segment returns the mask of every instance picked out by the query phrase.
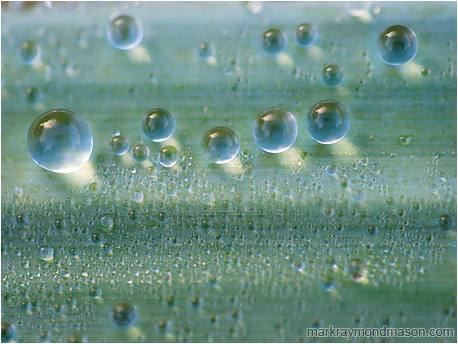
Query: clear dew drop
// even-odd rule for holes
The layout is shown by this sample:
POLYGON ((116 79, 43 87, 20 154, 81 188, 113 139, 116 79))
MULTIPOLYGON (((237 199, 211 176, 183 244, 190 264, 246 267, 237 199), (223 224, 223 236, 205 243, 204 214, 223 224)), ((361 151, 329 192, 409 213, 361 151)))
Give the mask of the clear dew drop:
POLYGON ((15 338, 16 334, 16 327, 12 324, 8 322, 4 321, 2 321, 1 326, 1 342, 3 343, 7 343, 11 341, 15 338))
POLYGON ((131 156, 133 160, 137 162, 142 162, 149 158, 150 152, 150 150, 148 146, 141 142, 133 146, 131 150, 131 156))
POLYGON ((96 287, 91 287, 89 290, 89 294, 90 298, 95 299, 100 299, 102 295, 102 290, 100 288, 96 287))
POLYGON ((227 163, 234 159, 240 148, 240 143, 237 134, 229 128, 220 126, 209 130, 203 135, 201 143, 202 151, 205 158, 210 161, 217 164, 222 164, 227 163))
POLYGON ((52 261, 54 258, 54 249, 50 247, 41 247, 38 251, 37 256, 39 260, 46 261, 52 261))
POLYGON ((334 100, 328 99, 319 102, 312 106, 307 118, 307 128, 312 138, 319 143, 326 144, 332 144, 338 142, 345 136, 348 131, 350 124, 349 114, 347 109, 340 103, 334 100))
POLYGON ((336 166, 334 165, 328 165, 326 168, 326 173, 331 176, 336 174, 337 170, 336 166))
POLYGON ((378 54, 382 61, 389 65, 396 66, 404 64, 408 62, 414 58, 418 49, 418 41, 416 35, 410 28, 400 25, 395 25, 387 28, 380 33, 378 40, 378 54))
POLYGON ((430 68, 425 67, 421 69, 421 75, 425 77, 429 75, 431 72, 430 68))
POLYGON ((128 139, 122 135, 118 134, 117 134, 110 139, 109 143, 110 151, 114 154, 119 156, 123 155, 129 151, 130 145, 128 139))
POLYGON ((134 202, 138 203, 143 201, 144 197, 144 193, 142 191, 138 190, 136 191, 134 191, 131 195, 131 200, 134 202))
POLYGON ((324 84, 328 86, 335 87, 339 86, 342 82, 344 78, 344 75, 342 71, 338 65, 329 65, 325 67, 324 67, 321 74, 322 80, 324 84))
POLYGON ((400 145, 405 146, 411 145, 410 144, 412 140, 412 135, 403 135, 405 136, 400 136, 398 141, 400 145))
POLYGON ((141 41, 143 37, 143 27, 141 21, 131 16, 127 15, 120 15, 111 21, 107 29, 107 37, 109 41, 115 48, 123 50, 128 50, 133 48, 137 46, 141 41))
POLYGON ((452 218, 448 215, 441 215, 439 219, 439 225, 443 230, 447 230, 451 228, 453 224, 452 218))
POLYGON ((158 157, 158 162, 164 167, 171 167, 175 165, 178 160, 178 152, 176 148, 172 146, 166 146, 161 149, 161 150, 158 157))
POLYGON ((19 49, 19 55, 21 59, 24 64, 31 65, 38 61, 40 59, 41 51, 40 45, 34 41, 30 40, 25 40, 27 41, 22 42, 19 49))
POLYGON ((25 100, 29 103, 33 104, 39 102, 41 99, 41 94, 39 90, 37 88, 33 87, 29 87, 24 90, 24 94, 25 100))
POLYGON ((313 25, 308 23, 305 23, 298 25, 294 33, 294 37, 297 44, 301 47, 306 48, 311 46, 314 45, 318 37, 318 32, 317 28, 313 25))
POLYGON ((257 115, 252 128, 253 137, 257 145, 263 150, 270 153, 282 153, 291 147, 294 143, 297 137, 297 123, 293 114, 287 110, 277 107, 272 107, 264 110, 259 114, 257 115))
POLYGON ((80 117, 70 111, 61 109, 54 109, 46 112, 39 116, 31 125, 28 132, 27 138, 29 154, 38 165, 50 171, 58 173, 66 173, 73 172, 81 168, 89 159, 91 155, 93 146, 93 139, 91 130, 87 123, 80 117))
POLYGON ((172 115, 169 111, 161 108, 157 108, 150 111, 143 117, 142 124, 142 130, 146 138, 151 141, 156 142, 162 142, 166 140, 172 136, 174 132, 175 128, 175 123, 174 119, 172 115))
POLYGON ((381 169, 379 165, 375 163, 369 166, 369 171, 374 174, 377 175, 381 173, 381 169))
POLYGON ((114 221, 112 217, 109 215, 103 215, 100 219, 100 229, 105 232, 111 232, 111 229, 112 231, 114 225, 114 221))
POLYGON ((119 328, 124 330, 135 325, 138 317, 137 313, 137 309, 129 303, 125 302, 121 302, 114 306, 111 315, 112 320, 115 326, 119 328))
POLYGON ((261 48, 264 54, 268 56, 276 56, 280 54, 286 50, 287 46, 287 37, 282 31, 278 29, 273 28, 264 32, 261 38, 261 48))
POLYGON ((215 57, 216 53, 216 49, 213 43, 209 42, 202 42, 199 46, 198 51, 199 57, 203 60, 208 60, 215 57))

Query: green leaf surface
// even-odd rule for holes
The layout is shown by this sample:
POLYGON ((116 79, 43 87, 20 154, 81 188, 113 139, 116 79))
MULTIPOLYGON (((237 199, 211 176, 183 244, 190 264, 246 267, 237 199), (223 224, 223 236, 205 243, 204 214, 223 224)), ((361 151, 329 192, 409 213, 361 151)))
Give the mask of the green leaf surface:
POLYGON ((457 275, 456 202, 456 103, 456 2, 376 2, 359 16, 352 16, 346 3, 306 2, 241 3, 237 2, 136 2, 51 3, 52 8, 41 2, 21 9, 18 4, 2 4, 2 140, 2 321, 15 325, 17 342, 54 341, 122 342, 127 341, 262 342, 341 341, 345 338, 307 338, 307 327, 339 327, 454 328, 455 337, 383 338, 359 338, 355 341, 456 342, 457 275), (90 161, 79 171, 65 175, 51 173, 37 166, 28 154, 26 134, 36 116, 53 108, 65 108, 82 116, 91 126, 95 146, 90 161), (170 110, 177 124, 174 136, 163 144, 149 143, 151 159, 136 165, 129 155, 114 157, 107 146, 113 131, 120 131, 133 144, 142 140, 141 119, 148 110, 158 107, 170 110), (252 139, 252 124, 257 113, 270 106, 282 106, 297 116, 299 136, 290 150, 278 155, 262 152, 252 139), (314 142, 307 132, 306 117, 313 104, 327 98, 338 100, 350 110, 351 126, 346 138, 328 147, 314 142), (414 60, 398 68, 385 65, 377 55, 377 37, 382 30, 393 24, 409 26, 418 36, 419 50, 414 60), (219 125, 231 127, 240 137, 241 150, 237 158, 227 165, 215 166, 202 159, 200 139, 209 128, 219 125), (128 51, 115 50, 107 40, 105 30, 114 14, 128 13, 143 21, 144 36, 140 46, 128 51), (287 51, 277 58, 264 56, 258 43, 263 32, 273 26, 284 31, 289 39, 287 51), (110 317, 114 305, 126 301, 137 308, 137 324, 126 331, 116 328, 110 317), (320 31, 316 45, 306 50, 295 45, 293 34, 296 25, 311 21, 320 31), (29 67, 17 57, 22 40, 35 40, 42 48, 41 60, 29 67), (337 89, 323 85, 320 74, 323 66, 338 63, 346 78, 337 89), (162 146, 172 144, 180 151, 180 161, 173 169, 161 168, 156 159, 162 146), (206 40, 216 46, 216 60, 209 63, 199 59, 197 49, 206 40), (54 248, 53 260, 43 261, 37 252, 42 247, 54 248), (27 88, 36 87, 40 100, 30 103, 24 94, 27 88), (132 193, 142 191, 144 201, 132 202, 132 193), (113 228, 103 225, 103 216, 113 219, 113 228), (443 215, 450 217, 451 225, 440 224, 443 215), (336 167, 336 175, 326 173, 328 165, 336 167))

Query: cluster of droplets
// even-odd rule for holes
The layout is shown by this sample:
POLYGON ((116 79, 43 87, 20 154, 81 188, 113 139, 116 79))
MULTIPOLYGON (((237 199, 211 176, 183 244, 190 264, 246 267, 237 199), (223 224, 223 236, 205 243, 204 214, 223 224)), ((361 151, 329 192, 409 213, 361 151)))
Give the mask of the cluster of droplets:
MULTIPOLYGON (((35 162, 42 167, 51 171, 62 173, 72 172, 82 167, 89 158, 92 151, 92 135, 86 122, 76 115, 67 110, 51 110, 41 115, 30 127, 28 137, 29 152, 35 162)), ((253 124, 253 137, 257 145, 263 150, 270 153, 281 153, 291 147, 297 138, 297 124, 294 115, 288 111, 277 107, 266 109, 257 116, 253 124)), ((307 128, 312 138, 317 142, 323 144, 334 144, 345 136, 349 128, 349 117, 347 109, 336 100, 323 100, 313 106, 307 117, 307 128)), ((380 35, 378 41, 378 50, 380 58, 389 65, 404 64, 415 57, 418 45, 415 33, 405 26, 397 25, 386 28, 380 35)), ((212 163, 221 164, 229 162, 235 158, 240 148, 238 136, 234 131, 226 127, 215 127, 205 132, 201 142, 203 156, 212 163)), ((107 28, 107 38, 114 47, 123 50, 128 50, 137 46, 143 38, 143 26, 139 19, 123 14, 114 18, 107 28)), ((161 108, 156 108, 144 115, 142 122, 142 130, 146 139, 153 142, 163 142, 171 137, 175 129, 175 122, 171 113, 161 108)), ((110 139, 109 146, 112 153, 116 155, 123 155, 130 150, 132 159, 139 163, 149 159, 150 149, 145 143, 139 142, 131 147, 127 138, 118 133, 110 139)), ((261 38, 261 49, 267 56, 277 56, 287 49, 287 36, 281 30, 273 28, 264 32, 261 38)), ((294 35, 297 45, 306 49, 316 43, 318 36, 318 29, 310 23, 304 23, 297 26, 294 35)), ((41 49, 33 40, 22 42, 19 55, 25 64, 34 64, 40 57, 41 49)), ((325 85, 335 87, 342 83, 344 74, 338 65, 331 64, 323 68, 321 76, 325 85)), ((165 146, 160 150, 157 161, 164 167, 173 167, 178 159, 178 152, 174 146, 165 146)), ((215 58, 216 48, 211 42, 204 42, 199 46, 198 55, 203 61, 215 58)), ((33 103, 40 97, 35 88, 28 88, 25 94, 28 101, 33 103)))
MULTIPOLYGON (((222 185, 208 175, 196 173, 193 178, 199 178, 198 183, 193 183, 193 192, 187 192, 198 216, 186 217, 184 207, 172 201, 175 197, 157 189, 146 192, 151 186, 145 183, 144 206, 137 206, 134 199, 121 201, 114 209, 104 203, 106 188, 115 168, 107 162, 110 172, 87 192, 91 195, 90 208, 83 218, 67 218, 67 214, 78 212, 78 201, 66 200, 60 205, 56 199, 39 215, 31 209, 19 214, 10 206, 4 209, 4 216, 15 216, 14 233, 31 231, 52 237, 73 233, 65 245, 48 244, 32 251, 23 247, 19 255, 15 247, 8 248, 3 259, 9 264, 12 260, 21 262, 23 271, 38 270, 43 279, 52 278, 52 285, 33 288, 24 296, 10 296, 15 285, 24 291, 23 278, 12 278, 3 296, 4 307, 28 314, 48 314, 52 320, 78 312, 88 312, 85 322, 102 323, 109 320, 114 328, 122 330, 125 336, 143 330, 149 338, 154 335, 169 336, 176 335, 173 330, 185 325, 179 318, 199 312, 208 316, 210 326, 217 324, 225 329, 235 323, 243 323, 250 308, 255 308, 263 297, 272 297, 272 291, 279 292, 276 278, 265 278, 264 273, 275 269, 275 273, 291 276, 292 286, 281 291, 281 296, 292 298, 300 309, 317 306, 312 303, 303 303, 304 289, 317 287, 320 292, 338 295, 344 283, 366 288, 383 284, 410 286, 412 281, 424 274, 423 263, 415 258, 420 254, 424 260, 436 259, 445 253, 431 248, 453 226, 453 217, 445 214, 435 219, 438 231, 425 234, 415 230, 408 222, 421 223, 424 219, 415 220, 399 205, 408 203, 387 199, 387 206, 383 210, 336 201, 326 202, 318 185, 321 178, 318 171, 311 177, 295 172, 290 176, 267 177, 255 176, 246 180, 246 194, 236 185, 222 185), (96 281, 112 281, 112 286, 125 285, 143 301, 109 300, 110 286, 100 286, 96 281), (240 275, 236 290, 222 299, 215 298, 228 279, 227 273, 240 275), (222 246, 210 264, 206 254, 196 253, 195 247, 209 242, 222 246), (48 211, 51 217, 59 216, 52 232, 39 224, 48 211), (189 289, 176 287, 189 277, 197 282, 189 289), (276 196, 276 204, 285 209, 283 214, 266 206, 276 196), (361 246, 354 249, 355 239, 350 233, 356 230, 360 236, 361 246), (214 194, 211 198, 196 190, 205 185, 214 194), (68 276, 78 275, 77 283, 67 284, 68 276), (390 223, 391 231, 381 231, 382 222, 390 223), (178 309, 177 317, 168 316, 167 309, 178 309), (145 323, 151 316, 156 320, 149 330, 145 323), (148 241, 159 242, 161 247, 139 244, 148 241), (255 243, 266 245, 266 251, 257 250, 255 243), (338 252, 343 249, 348 255, 328 250, 330 245, 338 252), (192 228, 196 230, 177 232, 177 228, 192 228), (105 210, 97 216, 93 215, 102 206, 105 210), (247 297, 256 291, 258 298, 247 297), (269 252, 269 256, 261 257, 262 252, 269 252), (379 249, 377 245, 384 245, 387 249, 379 249), (240 254, 234 246, 246 253, 240 254), (149 314, 153 307, 157 312, 149 314)), ((375 163, 365 158, 357 161, 358 170, 351 174, 349 166, 322 166, 328 175, 341 178, 344 172, 353 181, 362 170, 367 170, 375 163)), ((166 169, 154 175, 163 185, 193 177, 183 172, 175 176, 166 169)), ((15 340, 14 322, 4 321, 2 335, 4 341, 15 340)), ((56 342, 59 334, 44 327, 33 335, 56 342)), ((324 321, 301 312, 299 318, 317 324, 324 321)), ((145 171, 136 184, 141 185, 151 178, 145 171)), ((71 341, 83 339, 85 335, 76 329, 71 341)), ((122 180, 128 185, 130 178, 126 176, 112 189, 123 189, 122 180)), ((183 201, 184 185, 178 185, 178 198, 183 201)), ((251 159, 252 152, 242 152, 243 159, 251 159)), ((4 228, 1 233, 6 236, 15 235, 4 228)), ((363 325, 374 318, 364 319, 357 319, 363 325)), ((414 216, 423 212, 414 209, 414 216)), ((412 209, 419 208, 412 202, 412 209)))
MULTIPOLYGON (((263 33, 261 37, 261 48, 264 54, 268 56, 276 56, 282 53, 287 49, 288 41, 287 37, 285 33, 279 29, 275 28, 271 28, 263 33)), ((307 48, 315 44, 317 40, 318 36, 318 31, 316 27, 311 24, 307 23, 303 23, 298 26, 294 32, 294 37, 297 45, 303 48, 307 48)))
MULTIPOLYGON (((37 244, 29 247, 5 247, 5 264, 20 265, 19 277, 7 287, 8 294, 23 282, 29 271, 39 271, 41 279, 51 279, 56 286, 32 288, 25 297, 4 296, 4 307, 28 314, 50 314, 52 321, 77 312, 89 312, 84 323, 110 321, 113 328, 120 329, 126 336, 141 329, 149 336, 157 335, 179 338, 173 330, 185 325, 177 318, 165 315, 156 317, 150 331, 144 324, 151 317, 147 309, 179 309, 180 314, 208 313, 209 324, 217 324, 227 330, 226 318, 232 323, 243 323, 250 308, 259 304, 256 298, 244 298, 256 289, 259 297, 267 297, 278 288, 276 279, 264 278, 262 271, 275 271, 301 281, 296 292, 294 285, 280 294, 298 301, 298 307, 306 309, 308 303, 303 303, 303 285, 336 296, 345 284, 366 287, 382 284, 410 286, 412 281, 421 277, 429 267, 423 261, 440 261, 444 255, 437 243, 447 237, 454 224, 454 213, 445 211, 442 207, 431 214, 429 201, 407 196, 391 199, 380 179, 373 177, 382 173, 380 161, 364 157, 347 164, 328 162, 303 173, 303 169, 293 167, 287 175, 265 176, 249 173, 249 167, 262 153, 241 149, 240 161, 244 169, 243 176, 230 176, 231 183, 221 183, 222 176, 208 173, 188 157, 183 163, 184 168, 191 162, 195 168, 184 170, 157 169, 153 166, 134 172, 113 162, 118 158, 109 156, 97 162, 98 179, 80 192, 34 202, 30 200, 36 197, 26 189, 7 188, 6 195, 13 201, 2 212, 5 224, 1 234, 8 239, 23 236, 37 244), (113 285, 124 284, 144 301, 109 300, 109 288, 100 281, 112 281, 113 285), (214 293, 225 287, 228 272, 241 276, 237 291, 227 300, 214 299, 214 293), (380 193, 382 207, 374 208, 357 200, 366 198, 368 191, 380 193), (210 264, 206 255, 198 253, 194 248, 207 243, 219 247, 210 264), (188 278, 198 281, 191 290, 175 287, 188 278), (429 220, 435 229, 425 232, 415 228, 429 220), (65 245, 57 244, 48 238, 67 237, 65 245), (362 245, 354 250, 356 230, 362 245), (70 276, 78 281, 79 287, 67 283, 70 276), (342 255, 329 250, 329 246, 347 253, 342 255), (257 248, 260 242, 266 246, 266 251, 257 248), (189 216, 189 205, 197 216, 189 216), (158 245, 143 245, 144 242, 162 243, 158 245), (31 206, 20 204, 26 198, 31 206), (337 194, 328 190, 337 187, 337 194), (260 259, 263 252, 271 254, 260 259), (391 231, 381 230, 390 225, 391 231), (111 203, 113 197, 120 201, 111 203)), ((82 340, 84 327, 63 338, 45 327, 35 334, 37 340, 82 340)), ((302 315, 300 319, 319 324, 324 319, 302 315)), ((301 160, 316 165, 310 155, 303 152, 301 160)), ((412 140, 407 134, 399 138, 399 145, 412 140)), ((18 325, 16 318, 6 319, 9 324, 18 325)), ((222 138, 222 142, 231 143, 230 135, 222 138)))
MULTIPOLYGON (((408 62, 414 58, 418 49, 418 41, 416 35, 410 28, 400 25, 395 25, 387 28, 381 32, 378 38, 378 53, 383 62, 389 65, 396 66, 404 64, 408 62)), ((285 33, 278 29, 273 28, 264 32, 261 37, 261 49, 266 56, 276 56, 284 52, 287 48, 288 39, 285 33)), ((316 43, 318 36, 318 31, 316 27, 309 23, 303 23, 298 26, 294 32, 294 37, 297 45, 303 48, 308 48, 316 43)), ((328 71, 338 75, 325 78, 326 68, 333 67, 332 65, 323 69, 323 81, 330 86, 337 86, 341 82, 333 82, 327 83, 325 79, 339 79, 340 71, 328 71)))
MULTIPOLYGON (((252 134, 255 142, 262 150, 271 153, 281 153, 286 151, 294 144, 298 133, 298 128, 295 116, 290 112, 280 107, 272 107, 264 110, 256 117, 253 123, 252 134)), ((344 137, 349 127, 349 113, 343 105, 333 100, 324 100, 314 105, 307 119, 307 127, 312 138, 319 143, 326 144, 336 143, 344 137)), ((201 142, 202 156, 210 162, 217 164, 224 164, 233 160, 237 155, 240 149, 240 142, 238 136, 232 129, 223 126, 219 126, 210 129, 204 133, 201 142)), ((164 109, 154 109, 146 114, 142 121, 142 129, 145 137, 152 142, 162 142, 168 140, 173 134, 175 127, 175 122, 171 113, 164 109)), ((179 157, 175 147, 170 145, 162 148, 159 153, 157 161, 161 165, 167 168, 175 165, 179 157)), ((131 157, 137 162, 142 162, 148 159, 151 150, 145 143, 141 142, 133 146, 131 150, 131 157)), ((117 134, 110 139, 110 147, 112 152, 117 155, 121 155, 127 152, 128 146, 127 139, 117 134)))
MULTIPOLYGON (((215 328, 227 331, 229 339, 246 334, 243 317, 257 307, 259 300, 279 296, 296 301, 299 310, 312 308, 304 294, 316 284, 334 296, 342 283, 350 282, 369 287, 389 282, 404 287, 424 272, 421 261, 441 260, 443 247, 431 249, 431 243, 453 228, 454 216, 438 208, 431 221, 441 232, 424 235, 417 229, 430 218, 428 201, 400 197, 399 202, 387 197, 385 210, 370 209, 358 202, 366 196, 365 190, 375 190, 385 197, 387 186, 377 182, 373 177, 382 173, 380 162, 362 158, 349 167, 332 162, 310 172, 292 168, 289 174, 265 178, 250 173, 257 152, 242 150, 236 133, 227 127, 216 127, 207 131, 202 138, 201 149, 206 159, 217 164, 231 161, 239 152, 243 173, 230 175, 228 186, 220 182, 223 177, 206 174, 189 156, 183 164, 183 170, 157 170, 153 165, 144 170, 124 168, 110 160, 97 162, 98 179, 80 194, 67 195, 62 203, 57 197, 31 202, 31 206, 24 206, 34 195, 18 188, 8 192, 15 205, 1 210, 7 220, 2 232, 8 238, 16 235, 22 239, 20 245, 3 245, 5 269, 14 268, 17 261, 21 261, 21 269, 15 269, 2 297, 8 309, 40 316, 49 310, 52 324, 77 309, 97 324, 99 318, 94 305, 103 302, 101 286, 91 286, 98 280, 117 286, 127 282, 130 294, 138 293, 141 308, 158 309, 162 306, 177 315, 172 320, 165 311, 152 327, 167 340, 196 340, 181 333, 192 333, 194 324, 183 312, 197 312, 202 328, 208 323, 209 334, 215 328), (221 303, 212 291, 220 292, 227 282, 225 271, 240 277, 236 290, 221 303), (348 232, 359 226, 364 228, 362 245, 354 250, 355 240, 348 232), (343 190, 334 200, 325 187, 333 183, 343 190), (216 252, 210 264, 207 255, 193 249, 203 246, 216 252), (198 216, 189 216, 189 210, 178 204, 177 199, 193 206, 198 216), (189 294, 179 285, 190 278, 202 289, 189 285, 189 294), (276 276, 287 276, 292 283, 287 289, 276 276), (66 237, 65 245, 55 245, 53 240, 60 235, 66 237), (82 290, 89 301, 69 294, 82 290), (106 200, 119 198, 120 209, 106 200), (384 224, 393 227, 389 234, 381 230, 384 224), (176 228, 192 228, 196 230, 179 232, 176 228), (381 240, 376 245, 365 237, 381 240), (29 278, 36 267, 40 274, 29 278), (143 245, 146 241, 163 245, 143 245), (266 246, 266 252, 259 248, 259 244, 266 246), (33 242, 30 249, 23 243, 33 242), (338 255, 340 249, 349 255, 338 255), (313 213, 313 205, 321 211, 313 213), (350 201, 343 196, 351 193, 350 201), (77 281, 69 287, 69 280, 77 281), (179 323, 180 317, 188 322, 179 323), (196 171, 189 170, 192 163, 196 171)), ((253 124, 253 133, 258 129, 262 150, 286 151, 298 136, 295 116, 283 108, 270 108, 263 111, 263 121, 253 124)), ((316 141, 326 136, 331 143, 339 139, 348 122, 348 113, 337 102, 328 100, 314 104, 307 119, 307 128, 316 141)), ((119 303, 107 308, 102 320, 110 318, 114 327, 124 330, 136 326, 140 311, 133 303, 119 303)), ((45 342, 52 340, 73 342, 84 341, 85 337, 78 333, 60 339, 58 331, 42 329, 43 324, 38 324, 35 339, 45 342)), ((55 136, 57 143, 65 143, 65 136, 76 137, 75 133, 66 134, 57 120, 43 126, 48 132, 39 142, 55 136)), ((114 156, 126 154, 130 148, 129 141, 117 132, 108 143, 114 156)), ((161 143, 148 137, 164 137, 165 121, 148 118, 147 140, 161 143)), ((176 148, 166 145, 160 151, 158 161, 163 167, 177 161, 176 148)), ((150 157, 150 148, 144 142, 132 146, 131 155, 135 161, 144 161, 150 157)), ((16 326, 4 320, 2 324, 2 342, 15 340, 16 326)), ((321 80, 329 86, 340 78, 334 66, 327 66, 321 80)), ((298 318, 309 326, 324 326, 321 315, 304 317, 300 312, 298 318)), ((284 336, 292 323, 282 319, 275 324, 275 329, 284 336)), ((198 55, 204 60, 211 59, 211 47, 204 45, 198 55)), ((412 135, 401 135, 397 144, 404 147, 412 144, 412 135)), ((357 326, 371 323, 359 313, 354 316, 357 326)), ((311 163, 311 153, 302 152, 300 163, 311 163)), ((75 332, 85 328, 87 322, 74 322, 75 332)), ((307 41, 304 29, 294 37, 307 41)), ((394 318, 383 316, 379 321, 385 325, 394 318)), ((33 102, 35 90, 29 90, 27 98, 33 102)), ((450 317, 450 311, 445 304, 443 313, 450 317)), ((29 320, 19 320, 19 329, 29 320)), ((443 173, 437 172, 438 179, 445 179, 443 173)), ((51 184, 40 190, 53 190, 51 184)), ((321 309, 310 309, 318 315, 321 309)))
MULTIPOLYGON (((155 108, 145 114, 141 123, 142 132, 147 140, 152 142, 159 143, 166 141, 172 136, 175 130, 175 121, 173 115, 165 109, 161 108, 155 108)), ((169 145, 161 148, 157 160, 160 165, 167 168, 174 166, 179 158, 178 150, 173 146, 169 145)), ((116 155, 122 155, 128 152, 129 148, 128 140, 117 132, 111 139, 109 143, 111 152, 116 155)), ((145 143, 141 141, 131 147, 130 154, 133 160, 138 163, 141 163, 147 160, 150 156, 150 147, 145 143)))

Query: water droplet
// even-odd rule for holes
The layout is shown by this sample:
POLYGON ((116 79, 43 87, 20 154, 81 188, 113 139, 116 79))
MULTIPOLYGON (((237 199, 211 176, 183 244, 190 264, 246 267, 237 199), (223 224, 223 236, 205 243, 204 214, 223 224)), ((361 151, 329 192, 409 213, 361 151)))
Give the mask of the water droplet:
POLYGON ((118 304, 113 308, 112 313, 112 320, 115 325, 116 326, 121 329, 126 329, 134 325, 138 317, 136 308, 130 304, 125 302, 123 302, 118 304))
POLYGON ((190 307, 195 310, 202 308, 203 304, 203 300, 200 298, 196 296, 191 296, 189 300, 190 307))
POLYGON ((328 175, 335 175, 337 171, 337 170, 336 166, 332 165, 329 165, 326 167, 326 171, 328 175))
POLYGON ((164 109, 156 108, 147 113, 144 117, 142 121, 142 128, 143 132, 147 139, 156 142, 162 142, 166 140, 171 137, 175 129, 175 122, 173 117, 171 113, 164 109))
POLYGON ((27 41, 22 42, 20 46, 19 54, 24 64, 30 65, 33 64, 39 60, 41 52, 41 49, 39 45, 35 42, 31 40, 27 40, 27 41))
POLYGON ((41 98, 41 95, 38 89, 34 87, 29 87, 24 90, 25 100, 29 103, 34 103, 38 102, 41 98))
POLYGON ((136 191, 132 193, 131 198, 132 201, 138 203, 138 202, 142 202, 144 198, 144 195, 142 191, 136 191))
POLYGON ((412 135, 406 135, 404 136, 400 136, 398 141, 400 145, 404 146, 408 146, 411 143, 412 139, 412 135))
POLYGON ((381 170, 378 164, 374 163, 375 164, 371 164, 369 168, 370 172, 377 175, 380 174, 381 170))
POLYGON ((364 282, 367 278, 367 269, 363 264, 360 259, 352 259, 350 263, 349 270, 350 275, 353 281, 357 283, 359 283, 364 282))
POLYGON ((93 146, 93 140, 92 133, 87 123, 80 117, 70 111, 61 109, 55 109, 44 113, 37 118, 30 126, 27 137, 29 153, 33 160, 40 166, 50 171, 60 173, 67 173, 75 171, 82 167, 89 159, 91 155, 93 146))
POLYGON ((16 220, 18 224, 23 224, 27 223, 28 219, 27 215, 22 214, 18 214, 16 217, 16 220))
POLYGON ((159 154, 158 161, 162 166, 167 167, 171 167, 175 165, 178 159, 178 152, 176 148, 172 146, 166 146, 161 149, 161 150, 159 154))
POLYGON ((109 41, 115 48, 123 50, 128 50, 133 48, 137 46, 141 41, 143 37, 143 29, 141 21, 137 19, 127 15, 120 15, 111 21, 111 22, 107 29, 107 37, 109 41))
POLYGON ((41 330, 38 334, 39 341, 42 343, 49 343, 51 340, 51 334, 47 331, 45 331, 41 330))
POLYGON ((232 130, 226 127, 219 126, 208 130, 203 136, 201 143, 204 157, 210 161, 217 164, 223 164, 228 162, 235 158, 240 148, 240 143, 237 134, 232 130))
POLYGON ((96 245, 102 245, 104 241, 103 235, 99 233, 93 233, 91 237, 91 241, 96 245))
POLYGON ((298 26, 297 27, 294 33, 295 40, 296 42, 299 46, 304 48, 312 46, 316 41, 318 37, 318 31, 316 27, 311 24, 307 23, 303 23, 298 26))
POLYGON ((215 57, 216 51, 214 44, 213 44, 210 42, 202 42, 199 46, 199 51, 198 49, 199 57, 203 60, 208 60, 214 57, 215 57))
POLYGON ((97 182, 94 182, 89 185, 89 190, 93 193, 98 193, 99 191, 99 186, 97 182))
POLYGON ((307 118, 307 128, 312 138, 316 141, 323 144, 332 144, 341 140, 347 134, 350 124, 349 115, 347 109, 340 103, 334 100, 329 99, 323 100, 312 106, 307 118))
POLYGON ((128 215, 129 219, 133 221, 137 220, 139 216, 138 217, 138 213, 134 210, 130 210, 128 213, 128 215))
POLYGON ((335 87, 341 84, 343 80, 344 76, 344 75, 339 66, 337 65, 329 65, 323 68, 321 76, 322 76, 322 81, 323 81, 325 85, 335 87))
POLYGON ((112 217, 108 215, 103 215, 100 219, 100 229, 105 232, 110 232, 113 228, 114 222, 112 217))
POLYGON ((382 31, 378 39, 378 53, 381 59, 386 63, 393 66, 401 65, 408 62, 414 58, 417 52, 418 47, 418 43, 416 35, 410 28, 400 25, 394 25, 396 26, 391 26, 382 31))
POLYGON ((450 229, 453 224, 452 218, 450 216, 446 215, 442 215, 439 219, 439 223, 440 227, 444 230, 446 230, 450 229))
POLYGON ((126 153, 129 149, 130 145, 127 139, 123 136, 119 134, 117 134, 110 139, 109 144, 111 152, 116 155, 120 156, 126 153))
POLYGON ((167 214, 163 212, 159 212, 157 218, 159 223, 163 224, 167 223, 169 219, 167 214))
POLYGON ((54 249, 50 247, 41 247, 39 250, 37 255, 39 260, 46 261, 52 261, 54 258, 54 249))
POLYGON ((261 48, 264 54, 268 56, 274 56, 278 55, 286 50, 287 46, 287 38, 285 34, 281 30, 273 28, 268 30, 264 32, 261 38, 261 48))
POLYGON ((146 175, 151 178, 152 178, 157 176, 157 169, 153 166, 149 166, 151 167, 148 167, 146 171, 146 175))
POLYGON ((280 153, 285 151, 293 145, 297 137, 297 123, 293 114, 287 110, 277 107, 272 107, 264 110, 258 114, 253 124, 252 130, 254 139, 257 145, 263 150, 270 153, 280 153))
POLYGON ((4 343, 10 342, 15 337, 16 333, 16 329, 14 325, 6 321, 1 323, 1 342, 4 343))
POLYGON ((100 288, 96 287, 91 287, 89 290, 89 296, 94 299, 98 299, 101 298, 102 294, 102 290, 100 288))
POLYGON ((332 277, 328 276, 327 276, 322 280, 321 285, 322 289, 327 292, 330 292, 335 289, 335 283, 332 277))
POLYGON ((131 158, 137 162, 142 162, 148 158, 150 154, 150 150, 148 146, 143 143, 140 142, 132 147, 131 152, 131 158))
POLYGON ((430 74, 431 70, 429 68, 425 67, 421 69, 421 72, 422 76, 428 76, 430 74))
POLYGON ((65 228, 65 221, 60 219, 55 220, 55 223, 54 223, 57 230, 61 230, 65 228))

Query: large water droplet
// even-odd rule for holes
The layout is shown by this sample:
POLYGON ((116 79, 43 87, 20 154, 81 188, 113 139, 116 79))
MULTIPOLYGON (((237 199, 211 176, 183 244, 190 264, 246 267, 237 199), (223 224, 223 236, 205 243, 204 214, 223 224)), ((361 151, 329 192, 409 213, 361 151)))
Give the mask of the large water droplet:
POLYGON ((294 33, 294 37, 296 42, 299 46, 304 48, 312 46, 316 41, 318 37, 318 31, 316 27, 311 24, 307 23, 303 23, 298 26, 297 27, 294 33))
POLYGON ((310 111, 307 118, 307 128, 312 138, 316 141, 323 144, 332 144, 341 140, 346 134, 350 125, 349 115, 347 109, 340 103, 334 100, 327 99, 314 104, 310 111))
POLYGON ((107 37, 109 41, 115 48, 123 50, 128 50, 133 48, 137 46, 141 41, 143 37, 143 29, 141 21, 137 19, 127 15, 120 15, 111 21, 107 29, 107 37))
POLYGON ((175 129, 175 122, 173 117, 171 113, 164 109, 158 108, 152 110, 145 115, 142 121, 142 128, 143 132, 147 139, 156 142, 162 142, 166 140, 171 137, 175 129))
POLYGON ((285 151, 293 145, 297 137, 297 123, 293 114, 287 110, 277 107, 272 107, 264 110, 257 116, 253 124, 252 130, 254 139, 258 146, 265 151, 271 153, 280 153, 285 151))
POLYGON ((283 32, 278 29, 270 29, 263 33, 261 40, 261 48, 265 55, 270 56, 274 56, 278 55, 286 50, 287 44, 287 37, 283 32))
POLYGON ((240 143, 237 134, 232 130, 226 127, 219 126, 209 130, 204 134, 201 142, 203 154, 206 159, 217 164, 223 164, 232 160, 237 154, 240 148, 240 143))
POLYGON ((417 52, 418 47, 418 43, 416 35, 410 28, 400 25, 394 25, 383 30, 378 39, 378 53, 381 59, 387 64, 395 66, 401 65, 408 62, 414 58, 417 52))
POLYGON ((61 109, 55 109, 44 113, 37 118, 30 126, 27 137, 29 153, 33 160, 40 166, 50 171, 60 173, 67 173, 75 171, 82 167, 89 159, 91 155, 93 146, 93 140, 92 133, 87 123, 80 117, 70 111, 61 109))

